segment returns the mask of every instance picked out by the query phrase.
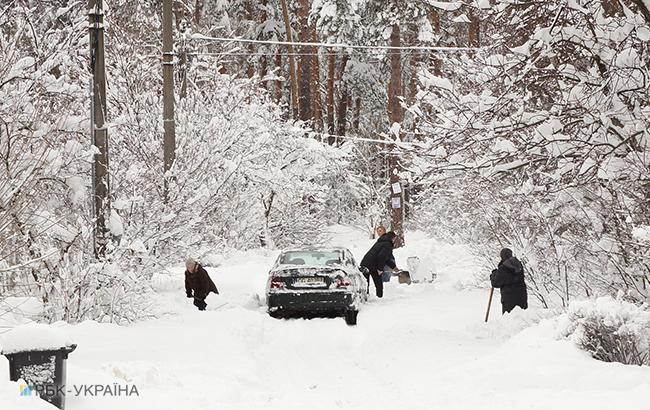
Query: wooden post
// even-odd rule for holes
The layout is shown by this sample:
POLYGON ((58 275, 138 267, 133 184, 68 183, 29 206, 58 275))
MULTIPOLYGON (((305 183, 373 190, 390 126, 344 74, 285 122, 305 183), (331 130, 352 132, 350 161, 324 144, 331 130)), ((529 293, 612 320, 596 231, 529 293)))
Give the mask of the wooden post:
POLYGON ((106 221, 107 215, 110 211, 109 192, 109 175, 108 134, 105 126, 107 109, 106 102, 106 86, 105 65, 104 44, 103 5, 102 0, 89 0, 89 32, 90 54, 90 67, 92 75, 91 91, 92 95, 91 102, 91 141, 98 151, 93 157, 92 177, 93 206, 95 222, 95 229, 93 237, 95 258, 100 259, 105 256, 108 239, 108 233, 106 227, 106 221))
POLYGON ((162 27, 163 33, 163 113, 164 138, 163 142, 164 160, 164 183, 165 201, 167 198, 169 177, 168 173, 172 166, 175 159, 175 128, 174 105, 174 67, 172 11, 172 6, 173 0, 163 0, 163 23, 162 27))
POLYGON ((487 323, 488 322, 491 305, 494 291, 494 287, 492 287, 489 294, 489 298, 488 302, 487 309, 485 317, 485 323, 487 323))
MULTIPOLYGON (((399 154, 395 145, 392 145, 388 163, 388 167, 390 187, 390 193, 388 206, 391 214, 391 228, 398 236, 396 247, 400 247, 404 245, 403 220, 404 215, 403 190, 401 184, 399 175, 401 168, 399 161, 399 154)), ((399 50, 392 49, 390 53, 390 69, 391 75, 388 87, 388 109, 389 125, 392 129, 397 125, 401 126, 404 116, 404 112, 401 106, 400 97, 402 94, 401 71, 401 54, 399 50)), ((400 47, 400 28, 398 24, 393 24, 390 40, 390 46, 395 47, 400 47)), ((396 138, 401 138, 399 134, 396 138)))

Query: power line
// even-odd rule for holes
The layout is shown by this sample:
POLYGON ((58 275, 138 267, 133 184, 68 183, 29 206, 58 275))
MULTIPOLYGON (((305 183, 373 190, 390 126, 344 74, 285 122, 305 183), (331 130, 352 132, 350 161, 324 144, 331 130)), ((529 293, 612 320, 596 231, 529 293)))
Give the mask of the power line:
MULTIPOLYGON (((337 53, 329 53, 331 52, 323 53, 306 52, 304 53, 287 53, 265 52, 245 52, 188 52, 187 55, 196 56, 265 56, 278 56, 276 55, 285 56, 321 56, 340 55, 337 53)), ((423 54, 428 53, 428 51, 424 51, 414 50, 414 53, 419 54, 423 54)), ((385 55, 389 55, 402 54, 397 52, 389 52, 385 55)))
POLYGON ((384 46, 354 45, 342 43, 326 43, 304 42, 293 42, 265 40, 258 40, 237 38, 212 37, 199 34, 193 34, 191 38, 194 40, 227 42, 235 42, 253 44, 296 46, 310 47, 331 48, 342 48, 364 50, 409 50, 432 51, 447 52, 470 51, 476 51, 478 48, 466 47, 446 47, 424 46, 384 46))

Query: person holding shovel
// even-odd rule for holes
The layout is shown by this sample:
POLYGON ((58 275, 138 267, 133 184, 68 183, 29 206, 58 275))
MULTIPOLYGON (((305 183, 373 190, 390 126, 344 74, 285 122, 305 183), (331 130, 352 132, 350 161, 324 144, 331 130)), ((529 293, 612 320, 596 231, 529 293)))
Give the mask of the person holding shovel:
POLYGON ((527 289, 524 278, 523 264, 513 255, 512 249, 505 248, 500 251, 500 261, 497 268, 493 270, 490 276, 491 284, 493 288, 499 288, 501 293, 502 313, 511 312, 517 305, 522 309, 527 309, 528 305, 527 300, 527 289))
POLYGON ((185 283, 186 297, 195 299, 193 303, 200 311, 204 311, 207 306, 205 300, 210 292, 214 292, 215 294, 219 294, 217 287, 210 277, 205 269, 197 262, 191 258, 186 260, 185 283))
MULTIPOLYGON (((381 277, 383 282, 389 282, 394 270, 388 264, 395 265, 395 260, 393 259, 389 261, 383 267, 381 277)), ((375 231, 377 238, 380 238, 386 234, 387 232, 386 228, 382 225, 379 225, 375 231)))
POLYGON ((368 282, 368 292, 371 277, 376 289, 376 294, 378 298, 383 298, 383 284, 382 275, 384 266, 388 266, 393 271, 398 272, 399 270, 396 266, 393 254, 394 243, 397 236, 393 231, 383 234, 365 255, 360 264, 363 267, 367 268, 368 272, 363 274, 368 282))

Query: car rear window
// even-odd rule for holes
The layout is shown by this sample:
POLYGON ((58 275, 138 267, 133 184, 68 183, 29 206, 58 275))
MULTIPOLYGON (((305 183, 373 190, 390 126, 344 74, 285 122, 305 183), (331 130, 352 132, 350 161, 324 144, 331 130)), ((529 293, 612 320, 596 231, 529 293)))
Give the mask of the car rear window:
POLYGON ((285 265, 300 265, 323 266, 328 266, 340 264, 342 263, 341 258, 342 260, 341 252, 337 251, 289 251, 282 254, 280 258, 280 264, 285 265))

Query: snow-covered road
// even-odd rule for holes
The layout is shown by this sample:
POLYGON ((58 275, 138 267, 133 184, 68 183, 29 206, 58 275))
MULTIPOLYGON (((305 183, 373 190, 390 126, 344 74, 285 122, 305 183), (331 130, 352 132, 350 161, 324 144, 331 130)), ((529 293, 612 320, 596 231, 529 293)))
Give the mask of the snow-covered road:
MULTIPOLYGON (((175 269, 167 279, 159 278, 159 309, 168 313, 161 318, 126 327, 89 322, 67 327, 80 347, 69 357, 68 384, 126 384, 138 386, 139 397, 67 397, 68 410, 137 409, 436 409, 647 409, 650 395, 650 369, 597 362, 575 348, 569 341, 557 340, 556 320, 530 326, 546 314, 535 308, 501 318, 497 296, 493 307, 494 319, 487 324, 482 323, 488 291, 463 287, 478 269, 462 246, 444 244, 416 234, 408 238, 409 246, 396 252, 398 265, 405 265, 406 256, 418 255, 440 275, 435 283, 407 285, 389 283, 383 299, 372 298, 359 315, 359 326, 347 327, 343 319, 277 320, 269 317, 255 299, 263 292, 266 274, 276 254, 249 251, 229 258, 220 268, 207 268, 223 294, 209 296, 207 312, 197 312, 182 291, 182 269, 175 269)), ((333 244, 349 246, 359 260, 370 243, 361 233, 340 228, 335 232, 333 244)), ((7 361, 0 358, 0 374, 7 374, 7 361)))

